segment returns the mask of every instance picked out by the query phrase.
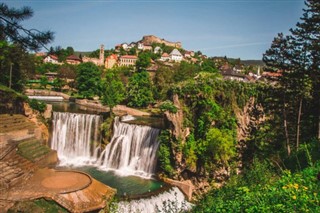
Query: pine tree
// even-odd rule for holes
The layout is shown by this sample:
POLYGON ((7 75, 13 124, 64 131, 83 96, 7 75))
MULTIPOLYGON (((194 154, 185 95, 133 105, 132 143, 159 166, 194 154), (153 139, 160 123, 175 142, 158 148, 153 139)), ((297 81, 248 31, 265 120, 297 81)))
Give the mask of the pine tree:
POLYGON ((53 40, 53 33, 50 31, 41 32, 41 31, 34 29, 27 29, 23 27, 20 23, 22 21, 28 19, 32 17, 33 13, 32 9, 28 7, 24 7, 20 9, 10 8, 4 3, 0 3, 0 41, 7 41, 11 43, 19 44, 25 49, 38 50, 53 40))
POLYGON ((305 2, 307 7, 304 11, 301 21, 297 24, 295 29, 290 29, 291 35, 285 36, 281 33, 275 38, 270 48, 264 55, 263 59, 269 68, 273 71, 282 70, 282 76, 279 80, 280 84, 284 91, 282 99, 283 117, 286 141, 288 154, 290 154, 290 141, 292 144, 292 139, 290 135, 295 134, 295 145, 298 149, 300 142, 301 123, 305 124, 303 130, 306 137, 317 137, 320 139, 320 53, 320 1, 310 0, 305 2), (309 120, 313 120, 311 126, 309 120))

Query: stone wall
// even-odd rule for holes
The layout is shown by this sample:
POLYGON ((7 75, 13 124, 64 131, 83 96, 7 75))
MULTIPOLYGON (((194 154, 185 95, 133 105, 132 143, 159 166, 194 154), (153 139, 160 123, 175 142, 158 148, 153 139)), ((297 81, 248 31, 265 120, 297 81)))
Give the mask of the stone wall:
POLYGON ((145 45, 151 45, 153 43, 159 43, 167 45, 165 46, 170 46, 178 48, 181 48, 182 46, 181 42, 173 42, 167 41, 163 39, 161 39, 153 35, 146 35, 148 36, 143 36, 143 38, 140 42, 144 44, 145 45))

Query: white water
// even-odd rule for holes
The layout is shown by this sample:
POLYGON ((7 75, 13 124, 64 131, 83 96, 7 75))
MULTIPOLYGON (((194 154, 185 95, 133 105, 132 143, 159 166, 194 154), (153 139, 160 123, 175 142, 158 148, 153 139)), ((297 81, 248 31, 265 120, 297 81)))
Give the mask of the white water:
POLYGON ((29 99, 43 100, 48 101, 62 101, 65 99, 61 96, 28 96, 29 99))
POLYGON ((98 158, 98 151, 100 147, 100 135, 99 130, 101 121, 101 117, 97 115, 85 114, 70 113, 64 112, 53 112, 53 131, 51 143, 51 149, 57 150, 59 161, 60 159, 59 165, 64 166, 70 165, 77 166, 81 166, 95 163, 98 158))
POLYGON ((184 195, 177 187, 173 187, 173 188, 158 195, 143 199, 136 200, 132 200, 128 202, 124 201, 119 202, 117 208, 114 212, 129 213, 147 213, 164 212, 162 213, 169 212, 183 212, 192 208, 192 204, 186 201, 184 195))
POLYGON ((156 139, 159 133, 158 129, 147 126, 142 126, 129 124, 120 122, 118 117, 116 117, 114 123, 114 133, 110 144, 107 145, 105 149, 102 153, 100 158, 98 164, 100 164, 100 169, 110 170, 114 170, 120 175, 133 175, 145 177, 151 177, 152 174, 154 174, 156 167, 156 156, 159 145, 159 141, 156 139))
POLYGON ((99 130, 101 119, 99 115, 53 112, 53 131, 51 144, 51 148, 57 151, 60 162, 60 166, 77 166, 92 165, 97 167, 102 170, 114 170, 117 174, 126 176, 131 175, 140 176, 144 178, 150 178, 155 172, 157 159, 156 156, 159 144, 157 137, 160 130, 147 126, 141 126, 120 122, 118 117, 115 118, 114 125, 114 133, 111 141, 102 152, 100 156, 97 155, 100 149, 99 136, 99 130))

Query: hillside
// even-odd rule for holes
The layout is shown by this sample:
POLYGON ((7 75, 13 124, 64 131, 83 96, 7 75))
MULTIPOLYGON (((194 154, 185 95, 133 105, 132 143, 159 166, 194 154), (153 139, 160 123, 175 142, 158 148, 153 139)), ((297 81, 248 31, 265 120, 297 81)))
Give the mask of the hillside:
POLYGON ((138 41, 144 44, 145 45, 151 45, 153 43, 159 43, 167 45, 165 46, 170 46, 178 48, 181 48, 182 46, 181 42, 171 42, 153 35, 145 35, 147 36, 143 36, 142 40, 138 41))

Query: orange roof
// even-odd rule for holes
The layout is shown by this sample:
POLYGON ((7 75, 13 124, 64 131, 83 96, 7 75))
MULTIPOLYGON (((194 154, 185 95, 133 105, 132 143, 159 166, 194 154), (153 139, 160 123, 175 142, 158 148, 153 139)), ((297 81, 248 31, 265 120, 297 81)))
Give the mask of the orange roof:
POLYGON ((78 56, 74 55, 71 55, 67 57, 67 60, 74 60, 81 61, 81 60, 78 56))
POLYGON ((58 57, 55 55, 49 55, 49 57, 55 60, 58 60, 58 57))
POLYGON ((113 59, 117 60, 117 58, 118 58, 116 54, 113 54, 109 56, 108 55, 107 59, 113 59))
POLYGON ((169 54, 168 53, 164 53, 163 52, 162 57, 169 57, 169 54))
POLYGON ((137 59, 137 56, 131 55, 124 55, 119 58, 122 58, 133 59, 137 59))

